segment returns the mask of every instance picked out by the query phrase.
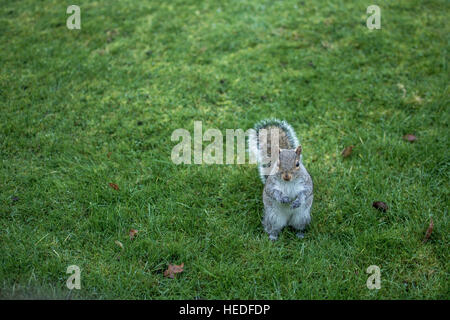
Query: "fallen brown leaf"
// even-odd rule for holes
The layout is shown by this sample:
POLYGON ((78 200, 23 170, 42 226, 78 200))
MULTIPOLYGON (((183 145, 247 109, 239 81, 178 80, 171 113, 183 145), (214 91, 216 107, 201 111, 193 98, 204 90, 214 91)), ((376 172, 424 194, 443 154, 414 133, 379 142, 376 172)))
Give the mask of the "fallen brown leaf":
POLYGON ((110 158, 112 154, 112 152, 108 152, 107 155, 108 158, 110 158))
POLYGON ((138 232, 138 230, 134 229, 130 229, 129 233, 130 239, 131 240, 133 240, 135 236, 138 232))
POLYGON ((377 209, 382 211, 385 212, 388 210, 388 207, 386 203, 381 201, 375 201, 372 206, 377 209))
POLYGON ((403 136, 403 140, 410 142, 411 142, 411 143, 416 141, 417 139, 418 138, 414 135, 410 134, 407 134, 403 136))
POLYGON ((430 216, 430 223, 425 235, 424 240, 423 238, 423 243, 427 242, 427 241, 430 237, 434 227, 433 219, 430 216))
POLYGON ((117 190, 119 190, 119 188, 117 184, 113 183, 109 183, 109 186, 114 189, 117 190))
POLYGON ((171 278, 173 279, 175 274, 183 272, 184 263, 180 264, 182 265, 175 265, 169 264, 168 268, 165 272, 164 270, 164 276, 167 277, 171 278))
POLYGON ((117 245, 122 249, 124 249, 124 247, 122 243, 120 241, 116 240, 115 243, 117 245))
POLYGON ((352 145, 347 147, 342 151, 341 155, 345 158, 348 157, 352 154, 354 146, 352 145))

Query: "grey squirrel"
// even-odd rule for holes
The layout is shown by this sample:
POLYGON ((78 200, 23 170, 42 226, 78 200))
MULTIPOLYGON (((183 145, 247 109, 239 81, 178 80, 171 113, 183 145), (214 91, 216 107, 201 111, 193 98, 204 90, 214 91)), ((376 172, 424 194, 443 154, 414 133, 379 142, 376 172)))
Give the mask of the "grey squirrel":
POLYGON ((303 232, 311 220, 310 212, 313 200, 313 182, 302 162, 302 148, 293 129, 287 122, 276 119, 267 119, 256 124, 249 137, 250 150, 258 161, 258 168, 261 179, 264 184, 263 196, 264 210, 263 227, 268 234, 270 240, 276 240, 280 231, 286 226, 291 226, 298 230, 297 237, 304 238, 303 232))

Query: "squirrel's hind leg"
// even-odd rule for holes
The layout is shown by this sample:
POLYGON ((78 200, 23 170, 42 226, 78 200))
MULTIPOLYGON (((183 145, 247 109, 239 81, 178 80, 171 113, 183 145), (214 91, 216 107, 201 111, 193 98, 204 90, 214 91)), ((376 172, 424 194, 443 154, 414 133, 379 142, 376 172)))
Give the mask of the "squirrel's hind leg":
POLYGON ((264 229, 268 234, 270 240, 274 241, 278 239, 278 235, 281 231, 286 225, 287 223, 287 218, 282 215, 278 215, 275 210, 272 210, 268 208, 265 209, 265 214, 262 222, 264 229))
POLYGON ((305 237, 304 232, 300 231, 296 233, 296 235, 299 239, 303 239, 305 237))
POLYGON ((269 234, 269 240, 274 241, 276 241, 278 238, 278 233, 276 234, 269 234))
POLYGON ((310 211, 311 206, 307 207, 301 206, 302 207, 298 208, 296 213, 294 214, 288 224, 297 230, 296 236, 301 239, 305 237, 303 232, 305 229, 309 224, 311 220, 310 211))

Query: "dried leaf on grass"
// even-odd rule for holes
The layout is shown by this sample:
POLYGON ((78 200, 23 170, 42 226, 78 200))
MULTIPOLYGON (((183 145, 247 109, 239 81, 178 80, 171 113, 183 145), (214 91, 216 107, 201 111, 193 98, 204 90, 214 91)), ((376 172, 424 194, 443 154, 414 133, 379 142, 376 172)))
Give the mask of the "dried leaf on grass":
POLYGON ((115 243, 117 245, 122 249, 124 249, 124 247, 122 243, 120 241, 116 240, 115 243))
POLYGON ((184 263, 180 264, 182 265, 175 265, 169 264, 168 268, 165 272, 164 270, 164 275, 165 277, 174 278, 175 274, 183 272, 184 263))
POLYGON ((347 147, 342 151, 341 155, 343 156, 343 158, 349 157, 352 154, 354 146, 352 145, 347 147))
POLYGON ((429 226, 426 232, 425 236, 423 240, 423 243, 427 242, 431 235, 434 227, 434 223, 432 218, 430 216, 430 221, 429 226))
POLYGON ((130 229, 129 234, 130 240, 133 240, 136 235, 138 232, 138 230, 134 229, 130 229))
POLYGON ((410 142, 411 142, 411 143, 416 141, 417 139, 417 137, 415 135, 411 134, 407 134, 403 136, 403 140, 410 142))
POLYGON ((119 190, 119 188, 117 184, 113 183, 109 183, 109 186, 114 189, 117 190, 119 190))
POLYGON ((375 201, 372 206, 377 209, 382 211, 385 212, 388 210, 388 207, 386 203, 381 201, 375 201))

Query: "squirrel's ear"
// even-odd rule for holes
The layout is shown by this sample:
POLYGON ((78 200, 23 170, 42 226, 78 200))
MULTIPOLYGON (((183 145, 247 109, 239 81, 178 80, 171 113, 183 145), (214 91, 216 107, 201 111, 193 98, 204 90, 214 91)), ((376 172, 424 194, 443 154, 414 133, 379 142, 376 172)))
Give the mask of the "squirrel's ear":
POLYGON ((296 149, 296 151, 295 151, 297 155, 300 155, 302 151, 302 148, 300 144, 296 149))

